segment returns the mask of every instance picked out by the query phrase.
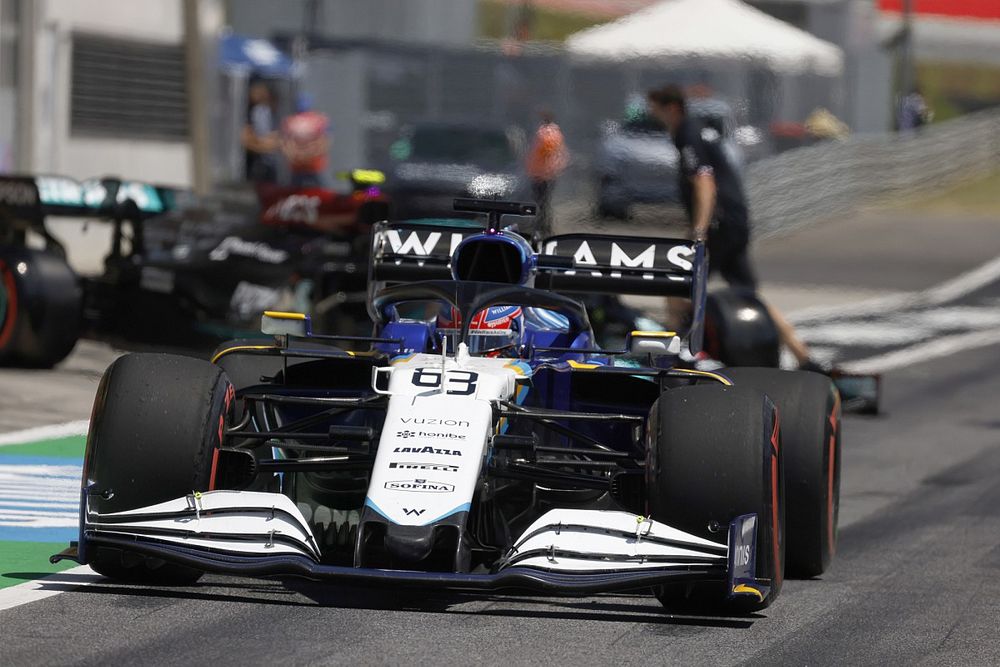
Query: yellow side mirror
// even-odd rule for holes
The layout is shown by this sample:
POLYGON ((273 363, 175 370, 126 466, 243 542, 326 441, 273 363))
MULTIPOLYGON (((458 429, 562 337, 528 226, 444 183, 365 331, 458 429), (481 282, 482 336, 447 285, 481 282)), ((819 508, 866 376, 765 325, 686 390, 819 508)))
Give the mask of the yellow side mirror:
POLYGON ((310 318, 306 315, 301 313, 274 311, 265 311, 262 316, 261 325, 261 332, 268 335, 287 335, 301 337, 305 337, 311 334, 311 325, 310 318))
POLYGON ((352 181, 358 184, 371 186, 376 185, 380 185, 384 183, 386 179, 385 175, 382 171, 371 169, 354 169, 349 174, 352 181))

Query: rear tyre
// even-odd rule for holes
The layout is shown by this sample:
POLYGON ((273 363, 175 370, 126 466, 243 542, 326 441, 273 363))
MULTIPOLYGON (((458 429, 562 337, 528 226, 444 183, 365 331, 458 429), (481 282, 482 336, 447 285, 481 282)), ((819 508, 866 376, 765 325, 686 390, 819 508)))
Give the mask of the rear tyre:
POLYGON ((80 335, 82 312, 82 290, 78 278, 63 258, 54 253, 23 247, 0 248, 0 365, 14 365, 52 368, 72 351, 80 335))
MULTIPOLYGON (((178 498, 195 491, 212 490, 216 456, 227 414, 232 408, 233 388, 223 370, 202 360, 168 354, 130 354, 115 360, 102 377, 95 400, 85 458, 83 485, 90 488, 89 503, 92 511, 107 513, 135 509, 178 498)), ((99 547, 88 554, 89 563, 94 570, 113 579, 161 584, 192 583, 202 575, 200 571, 116 549, 99 547)))
POLYGON ((767 368, 735 368, 724 371, 736 384, 767 393, 778 407, 781 426, 787 500, 786 521, 786 571, 789 577, 808 578, 820 575, 828 568, 836 549, 840 478, 841 438, 839 395, 828 377, 816 373, 800 371, 785 371, 767 368))
POLYGON ((729 522, 741 514, 756 513, 758 517, 756 577, 770 582, 771 592, 762 602, 726 601, 728 592, 720 585, 681 584, 662 587, 656 595, 667 608, 687 604, 718 606, 722 604, 736 611, 750 612, 765 608, 779 595, 783 578, 784 554, 784 499, 777 415, 773 404, 760 390, 712 385, 699 385, 666 390, 653 406, 650 416, 647 472, 649 510, 653 518, 671 526, 719 543, 726 543, 729 522))
POLYGON ((706 303, 704 349, 710 356, 728 366, 749 366, 778 367, 780 355, 780 342, 777 329, 765 305, 750 291, 732 288, 727 288, 709 293, 706 303))

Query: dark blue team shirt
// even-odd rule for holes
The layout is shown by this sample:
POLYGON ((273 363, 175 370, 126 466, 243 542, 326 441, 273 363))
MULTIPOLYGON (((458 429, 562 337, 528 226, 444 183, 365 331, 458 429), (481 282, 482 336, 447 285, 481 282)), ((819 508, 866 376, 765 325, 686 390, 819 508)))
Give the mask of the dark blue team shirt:
POLYGON ((686 117, 672 138, 680 155, 678 172, 679 186, 683 205, 690 219, 693 213, 693 187, 691 179, 698 174, 706 173, 714 176, 717 190, 714 218, 718 221, 720 231, 739 228, 744 229, 748 226, 748 209, 741 178, 737 170, 723 150, 721 134, 713 128, 702 124, 696 118, 686 117))

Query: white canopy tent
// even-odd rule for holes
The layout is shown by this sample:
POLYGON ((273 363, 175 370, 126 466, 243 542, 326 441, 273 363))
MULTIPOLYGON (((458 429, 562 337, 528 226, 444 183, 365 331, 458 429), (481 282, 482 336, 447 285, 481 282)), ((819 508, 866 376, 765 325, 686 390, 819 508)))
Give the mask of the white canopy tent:
POLYGON ((843 53, 840 48, 745 4, 739 0, 666 0, 610 23, 600 25, 573 34, 567 41, 568 50, 576 56, 623 61, 635 59, 682 58, 750 59, 762 62, 772 69, 783 74, 813 73, 828 76, 840 75, 843 68, 843 53))

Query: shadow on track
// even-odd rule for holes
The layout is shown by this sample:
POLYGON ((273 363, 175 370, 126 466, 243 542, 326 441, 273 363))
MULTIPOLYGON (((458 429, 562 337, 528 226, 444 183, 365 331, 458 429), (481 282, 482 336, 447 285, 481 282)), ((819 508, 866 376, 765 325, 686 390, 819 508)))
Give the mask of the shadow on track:
MULTIPOLYGON (((39 583, 44 590, 65 592, 74 591, 83 595, 106 595, 259 605, 443 614, 469 616, 567 620, 734 629, 749 629, 762 615, 739 617, 722 616, 707 610, 666 610, 651 595, 609 595, 586 598, 541 598, 522 595, 477 594, 425 589, 385 589, 327 585, 301 580, 259 580, 212 578, 187 587, 152 586, 121 583, 104 580, 80 587, 91 580, 84 576, 56 573, 39 583)), ((6 576, 29 579, 36 577, 35 573, 14 573, 6 576)))

